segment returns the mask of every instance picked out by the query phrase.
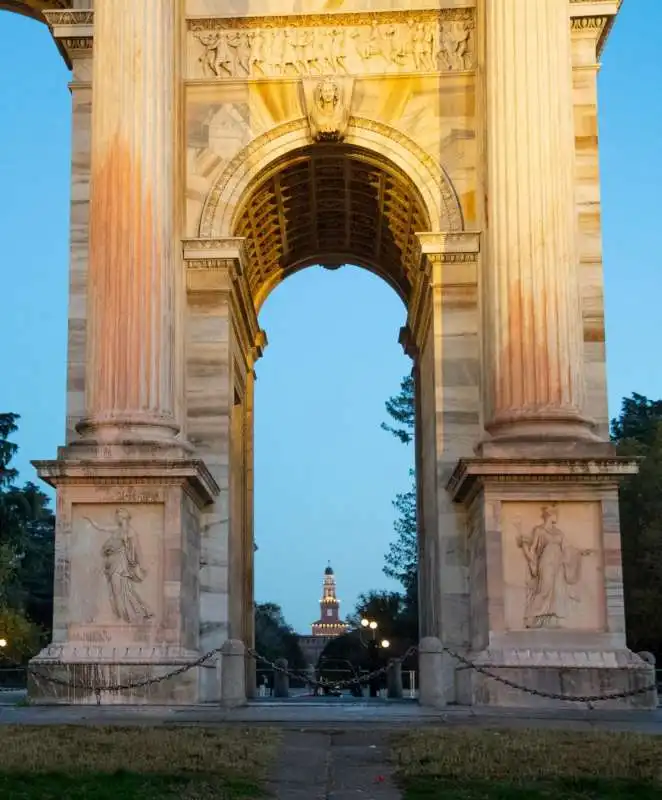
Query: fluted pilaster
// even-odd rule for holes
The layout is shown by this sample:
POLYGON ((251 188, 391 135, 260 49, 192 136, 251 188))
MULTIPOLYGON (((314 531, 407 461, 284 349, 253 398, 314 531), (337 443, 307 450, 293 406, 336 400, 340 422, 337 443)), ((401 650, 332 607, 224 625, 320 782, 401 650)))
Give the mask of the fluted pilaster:
POLYGON ((584 402, 583 338, 578 275, 574 186, 574 135, 570 27, 567 0, 482 0, 485 47, 484 60, 486 120, 486 262, 484 271, 486 427, 494 438, 555 437, 565 439, 594 438, 589 423, 581 416, 584 402))
POLYGON ((178 335, 181 272, 178 242, 179 230, 179 68, 180 0, 99 0, 95 5, 93 86, 88 321, 88 350, 86 384, 87 417, 79 428, 97 441, 113 441, 124 437, 151 442, 172 439, 179 430, 177 407, 178 335))

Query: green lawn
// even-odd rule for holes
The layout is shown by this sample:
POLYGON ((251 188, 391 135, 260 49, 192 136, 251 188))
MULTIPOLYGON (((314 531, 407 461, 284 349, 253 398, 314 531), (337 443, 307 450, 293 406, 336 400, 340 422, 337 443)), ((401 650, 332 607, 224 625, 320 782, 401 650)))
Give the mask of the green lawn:
POLYGON ((140 728, 63 727, 0 727, 0 797, 15 800, 70 800, 118 800, 176 798, 195 800, 232 800, 261 797, 260 787, 280 741, 278 732, 262 729, 140 728))
POLYGON ((662 796, 662 738, 641 735, 550 731, 498 731, 479 729, 420 730, 395 737, 392 754, 398 782, 403 787, 405 800, 528 800, 659 800, 662 796))

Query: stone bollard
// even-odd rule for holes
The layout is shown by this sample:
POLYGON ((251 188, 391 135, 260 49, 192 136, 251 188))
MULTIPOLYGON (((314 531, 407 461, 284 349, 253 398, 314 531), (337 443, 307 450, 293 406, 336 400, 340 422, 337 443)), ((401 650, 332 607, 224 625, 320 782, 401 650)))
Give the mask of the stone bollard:
POLYGON ((274 689, 273 696, 279 698, 285 698, 289 697, 289 675, 285 672, 279 670, 281 669, 286 670, 288 666, 288 661, 284 658, 279 658, 275 663, 280 669, 274 672, 274 689))
POLYGON ((446 704, 445 699, 443 673, 443 649, 440 640, 435 637, 426 637, 421 640, 419 646, 419 704, 423 706, 440 707, 446 704))
POLYGON ((247 701, 245 679, 246 674, 245 659, 245 646, 241 640, 228 639, 222 646, 220 658, 218 664, 221 673, 220 677, 221 691, 221 705, 230 708, 245 705, 247 701))
POLYGON ((387 677, 387 697, 393 699, 399 699, 403 697, 402 668, 402 663, 400 659, 391 659, 388 664, 387 677))

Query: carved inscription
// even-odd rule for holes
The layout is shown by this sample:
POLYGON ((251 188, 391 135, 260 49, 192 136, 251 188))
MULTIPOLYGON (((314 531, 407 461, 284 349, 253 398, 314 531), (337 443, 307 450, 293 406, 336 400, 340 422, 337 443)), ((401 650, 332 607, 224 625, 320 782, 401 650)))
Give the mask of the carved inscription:
POLYGON ((472 69, 474 65, 474 24, 472 16, 450 19, 438 16, 434 18, 409 17, 406 21, 383 21, 379 16, 361 24, 305 25, 290 27, 223 27, 230 21, 222 20, 192 21, 190 27, 196 46, 199 71, 206 78, 249 78, 417 72, 460 71, 472 69))

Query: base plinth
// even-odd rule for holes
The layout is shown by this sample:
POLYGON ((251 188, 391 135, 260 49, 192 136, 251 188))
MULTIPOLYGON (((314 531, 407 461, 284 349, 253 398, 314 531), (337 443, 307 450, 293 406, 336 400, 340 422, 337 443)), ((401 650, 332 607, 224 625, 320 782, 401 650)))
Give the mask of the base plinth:
POLYGON ((31 701, 38 704, 128 704, 185 705, 220 701, 220 685, 218 680, 216 659, 210 659, 203 664, 180 672, 182 668, 199 660, 199 653, 174 647, 84 647, 69 645, 50 645, 29 663, 28 690, 31 701))
POLYGON ((655 689, 655 668, 628 650, 606 651, 571 651, 523 650, 501 651, 489 650, 467 657, 472 663, 484 669, 484 673, 467 666, 460 666, 456 672, 458 702, 462 704, 510 707, 559 708, 590 706, 605 709, 657 709, 657 693, 655 689), (627 697, 618 697, 618 693, 627 693, 627 697), (505 681, 523 688, 516 688, 505 681), (583 700, 567 698, 588 698, 583 700))
POLYGON ((656 708, 655 669, 626 648, 618 496, 618 482, 638 470, 633 460, 618 458, 525 457, 468 459, 459 463, 448 486, 453 499, 466 507, 470 613, 468 660, 480 669, 460 663, 456 668, 455 681, 457 701, 469 705, 555 707, 577 703, 562 696, 590 697, 592 706, 610 708, 656 708), (613 697, 622 691, 627 697, 613 697))
MULTIPOLYGON (((215 659, 184 670, 202 657, 200 600, 200 561, 203 511, 218 493, 218 487, 202 461, 182 458, 161 459, 143 451, 141 458, 73 459, 36 463, 40 476, 57 488, 53 643, 30 662, 29 697, 39 703, 187 704, 220 700, 220 686, 215 659)), ((228 633, 220 627, 203 645, 206 652, 220 647, 228 633)))

